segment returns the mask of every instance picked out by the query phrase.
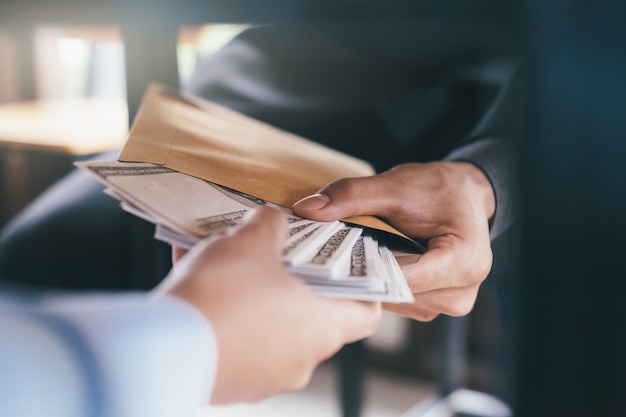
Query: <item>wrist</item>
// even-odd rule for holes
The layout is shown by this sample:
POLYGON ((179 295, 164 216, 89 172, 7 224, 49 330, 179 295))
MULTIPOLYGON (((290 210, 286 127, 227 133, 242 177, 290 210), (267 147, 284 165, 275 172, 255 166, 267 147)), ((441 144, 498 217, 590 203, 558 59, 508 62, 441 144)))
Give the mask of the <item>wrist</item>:
POLYGON ((449 162, 457 167, 456 168, 462 171, 469 183, 473 189, 472 194, 479 196, 479 200, 484 208, 488 220, 491 220, 495 214, 496 206, 496 201, 495 192, 491 183, 491 182, 484 172, 477 166, 469 162, 460 161, 449 162))

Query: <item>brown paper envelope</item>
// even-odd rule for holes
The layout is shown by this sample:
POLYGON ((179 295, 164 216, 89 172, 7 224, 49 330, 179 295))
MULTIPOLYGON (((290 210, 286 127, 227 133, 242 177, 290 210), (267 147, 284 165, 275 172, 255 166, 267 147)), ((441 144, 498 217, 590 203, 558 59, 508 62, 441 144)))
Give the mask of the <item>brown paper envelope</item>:
MULTIPOLYGON (((298 200, 316 192, 323 186, 338 178, 375 175, 374 169, 366 162, 284 131, 209 101, 154 83, 149 87, 118 160, 129 162, 149 162, 216 183, 282 206, 290 207, 298 200)), ((359 216, 345 221, 391 233, 409 240, 419 250, 420 246, 397 230, 373 216, 359 216)))

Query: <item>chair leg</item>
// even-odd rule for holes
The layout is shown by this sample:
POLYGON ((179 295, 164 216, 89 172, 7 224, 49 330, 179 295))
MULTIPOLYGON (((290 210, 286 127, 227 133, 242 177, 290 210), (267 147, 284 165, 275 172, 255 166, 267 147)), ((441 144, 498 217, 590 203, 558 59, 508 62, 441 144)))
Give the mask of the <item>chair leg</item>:
POLYGON ((363 400, 366 353, 366 345, 362 340, 354 343, 346 345, 337 355, 335 359, 337 361, 340 399, 342 415, 344 417, 360 417, 363 405, 363 400))

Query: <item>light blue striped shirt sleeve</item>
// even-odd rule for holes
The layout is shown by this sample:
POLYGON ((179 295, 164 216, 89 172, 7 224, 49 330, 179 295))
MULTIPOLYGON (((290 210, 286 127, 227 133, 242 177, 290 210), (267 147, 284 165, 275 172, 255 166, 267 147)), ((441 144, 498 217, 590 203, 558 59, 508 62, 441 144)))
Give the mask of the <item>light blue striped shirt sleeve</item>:
POLYGON ((211 326, 199 312, 181 300, 167 297, 154 299, 142 294, 102 294, 71 296, 16 297, 0 295, 0 415, 18 417, 151 417, 196 416, 200 407, 209 401, 217 366, 217 346, 211 326))

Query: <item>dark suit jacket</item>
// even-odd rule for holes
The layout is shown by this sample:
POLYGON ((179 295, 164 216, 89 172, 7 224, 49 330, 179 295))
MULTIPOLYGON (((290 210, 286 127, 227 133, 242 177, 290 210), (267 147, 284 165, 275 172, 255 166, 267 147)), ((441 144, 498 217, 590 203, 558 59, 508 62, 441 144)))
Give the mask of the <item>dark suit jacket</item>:
POLYGON ((380 18, 365 21, 276 24, 252 27, 242 33, 221 50, 201 62, 185 89, 189 91, 247 114, 369 161, 381 172, 403 162, 423 162, 443 159, 468 160, 484 170, 494 185, 498 206, 492 229, 494 238, 511 225, 516 217, 514 206, 513 152, 509 148, 508 135, 495 120, 503 120, 504 96, 517 64, 513 35, 506 25, 507 14, 497 8, 473 6, 464 10, 471 14, 452 13, 433 16, 403 15, 390 13, 380 18))

